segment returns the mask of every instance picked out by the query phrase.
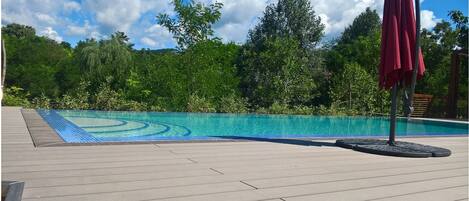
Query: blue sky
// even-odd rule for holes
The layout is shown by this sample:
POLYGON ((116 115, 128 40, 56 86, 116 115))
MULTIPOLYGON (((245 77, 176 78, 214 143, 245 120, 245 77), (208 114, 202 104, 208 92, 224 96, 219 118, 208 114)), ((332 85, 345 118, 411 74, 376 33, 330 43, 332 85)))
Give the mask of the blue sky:
MULTIPOLYGON (((156 24, 155 16, 160 12, 173 13, 172 7, 169 0, 2 0, 2 25, 14 22, 33 26, 39 35, 43 35, 58 41, 67 41, 74 46, 78 41, 87 38, 94 38, 101 39, 116 31, 123 31, 129 36, 137 49, 144 48, 154 49, 175 47, 175 43, 170 33, 164 28, 156 24)), ((221 20, 214 25, 215 35, 222 38, 226 42, 230 41, 241 43, 245 41, 247 33, 258 21, 267 5, 277 0, 217 0, 224 4, 221 20)), ((325 33, 327 38, 332 38, 340 34, 346 26, 350 24, 357 15, 368 7, 375 9, 381 14, 384 0, 310 0, 314 10, 321 18, 326 27, 325 33)), ((448 20, 447 14, 451 10, 461 10, 466 16, 468 11, 468 0, 421 0, 422 16, 422 27, 431 29, 439 20, 448 20)), ((215 0, 199 0, 206 4, 215 2, 215 0)))

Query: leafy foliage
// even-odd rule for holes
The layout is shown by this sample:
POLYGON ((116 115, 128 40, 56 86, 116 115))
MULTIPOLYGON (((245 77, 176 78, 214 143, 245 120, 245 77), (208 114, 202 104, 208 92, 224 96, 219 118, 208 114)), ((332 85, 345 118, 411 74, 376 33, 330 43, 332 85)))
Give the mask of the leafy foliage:
POLYGON ((224 5, 221 3, 217 3, 211 4, 207 7, 201 3, 190 0, 185 2, 182 0, 173 0, 174 9, 176 16, 172 17, 168 14, 160 13, 157 17, 159 24, 165 27, 172 33, 178 44, 180 49, 184 49, 201 41, 208 40, 213 35, 212 24, 219 20, 221 16, 220 8, 224 5))
MULTIPOLYGON (((1 28, 7 51, 6 88, 2 104, 29 107, 76 109, 215 112, 225 112, 238 113, 253 112, 275 114, 363 115, 384 114, 389 110, 389 93, 379 90, 377 86, 377 72, 380 48, 380 21, 376 11, 368 9, 357 17, 349 27, 335 40, 318 48, 324 28, 308 0, 281 0, 268 6, 258 25, 250 31, 245 44, 223 43, 221 39, 213 37, 212 25, 220 19, 221 3, 207 5, 191 1, 173 0, 176 15, 159 14, 156 21, 172 33, 179 45, 178 49, 151 50, 147 49, 135 50, 124 32, 117 32, 102 40, 88 39, 80 41, 75 48, 66 42, 58 43, 45 37, 37 36, 32 27, 12 23, 1 28)), ((433 116, 443 115, 440 111, 445 105, 444 97, 447 93, 451 55, 454 49, 467 49, 468 18, 458 11, 453 11, 449 13, 452 22, 440 21, 433 30, 424 30, 422 34, 422 48, 427 69, 424 79, 417 84, 417 92, 434 95, 433 116)), ((459 106, 460 116, 467 118, 467 77, 461 76, 459 83, 459 106)), ((464 58, 460 67, 462 75, 467 75, 468 58, 464 58)))
POLYGON ((252 104, 264 107, 269 106, 275 102, 280 102, 283 104, 298 104, 307 103, 310 99, 315 97, 316 84, 313 78, 313 71, 308 64, 308 58, 301 49, 298 49, 299 42, 291 38, 273 38, 261 44, 260 51, 245 49, 243 53, 241 73, 243 80, 243 89, 245 94, 250 100, 252 104))
POLYGON ((217 110, 218 112, 227 113, 245 113, 249 112, 247 99, 240 97, 237 96, 233 94, 229 95, 221 98, 218 109, 217 110))
POLYGON ((354 40, 358 39, 359 37, 363 37, 370 36, 374 34, 381 29, 381 21, 378 14, 376 10, 372 10, 368 7, 365 11, 355 18, 351 25, 346 28, 345 29, 342 34, 342 35, 339 40, 338 43, 350 43, 354 40))
MULTIPOLYGON (((439 117, 443 117, 446 104, 446 97, 448 92, 448 88, 450 76, 451 56, 453 54, 453 50, 462 49, 463 52, 467 52, 468 30, 468 19, 459 11, 453 11, 448 14, 452 18, 452 23, 445 21, 438 22, 432 30, 423 30, 421 36, 421 43, 426 67, 426 71, 423 80, 417 83, 416 90, 421 93, 430 94, 434 96, 432 103, 432 116, 439 117)), ((459 101, 458 110, 459 115, 467 118, 467 114, 468 108, 467 104, 468 96, 468 80, 466 75, 468 74, 468 57, 460 57, 461 59, 459 87, 458 97, 459 101)))
POLYGON ((78 87, 63 95, 62 98, 57 101, 58 102, 58 106, 56 107, 63 109, 88 109, 90 108, 89 101, 90 95, 88 91, 88 88, 90 84, 90 82, 83 81, 79 83, 78 87))
POLYGON ((278 37, 282 38, 285 37, 290 37, 298 41, 302 48, 309 50, 313 50, 323 35, 324 26, 321 22, 321 19, 315 15, 309 0, 279 0, 276 4, 272 4, 267 7, 261 20, 261 23, 256 26, 253 30, 251 30, 248 36, 248 44, 251 43, 258 47, 263 45, 257 45, 260 43, 271 38, 278 37))
POLYGON ((345 108, 350 111, 354 111, 361 114, 381 112, 385 109, 388 104, 380 105, 387 101, 379 101, 383 99, 389 100, 387 95, 379 93, 386 93, 379 90, 378 85, 368 73, 359 65, 355 63, 345 64, 345 67, 339 75, 334 77, 331 91, 331 95, 333 100, 333 105, 338 108, 345 108))
POLYGON ((34 98, 33 98, 32 102, 32 106, 35 108, 47 109, 51 108, 51 99, 46 96, 43 94, 41 94, 41 95, 34 98))
POLYGON ((29 107, 30 105, 28 98, 30 94, 26 92, 22 88, 14 86, 10 86, 12 87, 5 88, 4 95, 3 93, 2 105, 9 106, 18 106, 29 107))
POLYGON ((119 32, 112 36, 111 39, 99 41, 89 40, 79 45, 78 49, 78 58, 80 62, 80 67, 82 68, 82 72, 86 74, 88 80, 94 83, 99 83, 104 82, 107 77, 112 76, 115 78, 111 86, 114 89, 123 87, 125 83, 124 82, 131 69, 130 70, 132 55, 131 57, 131 52, 127 44, 128 38, 119 32))
POLYGON ((215 106, 208 100, 203 97, 199 97, 197 94, 193 94, 189 96, 189 97, 186 110, 189 112, 206 112, 204 113, 212 112, 216 112, 215 106))
POLYGON ((4 27, 2 27, 2 35, 5 36, 13 37, 18 38, 24 38, 35 37, 36 31, 35 33, 35 29, 30 26, 22 25, 14 23, 10 23, 12 24, 8 24, 4 27))

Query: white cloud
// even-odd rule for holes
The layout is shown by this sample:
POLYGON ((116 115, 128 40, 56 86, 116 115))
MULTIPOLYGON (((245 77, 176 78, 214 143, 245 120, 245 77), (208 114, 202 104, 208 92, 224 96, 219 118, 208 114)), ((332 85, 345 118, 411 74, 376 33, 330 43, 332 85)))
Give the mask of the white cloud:
POLYGON ((97 26, 94 26, 90 25, 89 21, 87 20, 86 19, 84 25, 81 26, 77 25, 67 25, 67 28, 65 34, 71 36, 80 36, 90 38, 100 39, 102 36, 97 29, 97 26))
POLYGON ((337 35, 343 31, 345 27, 351 24, 356 17, 368 7, 372 9, 376 9, 379 14, 382 15, 383 8, 384 4, 384 0, 346 0, 348 1, 340 0, 310 0, 317 15, 321 17, 322 22, 325 26, 325 35, 337 35))
MULTIPOLYGON (((258 22, 268 4, 274 3, 278 0, 258 0, 254 1, 250 0, 240 0, 236 1, 226 0, 202 0, 203 3, 212 3, 216 1, 224 4, 220 21, 215 24, 214 28, 217 36, 221 37, 226 41, 230 41, 243 42, 246 38, 249 29, 252 29, 258 22)), ((368 7, 375 9, 381 16, 384 4, 384 0, 310 0, 312 6, 316 15, 321 17, 321 21, 325 26, 325 32, 326 36, 334 36, 340 34, 344 29, 344 28, 352 23, 354 18, 364 11, 368 7)))
POLYGON ((52 27, 45 27, 47 28, 38 33, 40 34, 38 35, 41 35, 47 37, 60 43, 61 41, 62 43, 63 39, 52 27))
POLYGON ((264 10, 267 5, 268 1, 264 0, 259 0, 255 1, 249 0, 241 0, 235 1, 225 0, 217 1, 223 3, 223 7, 221 10, 222 15, 220 20, 214 25, 214 29, 216 33, 216 35, 224 39, 225 41, 244 42, 249 30, 253 28, 258 22, 264 10))
POLYGON ((67 27, 67 31, 66 33, 67 35, 76 36, 85 36, 87 32, 87 27, 83 26, 68 25, 67 27))
POLYGON ((78 3, 74 1, 69 1, 71 2, 64 2, 63 4, 64 10, 69 11, 79 11, 81 9, 81 5, 78 3))
POLYGON ((143 39, 142 37, 140 41, 142 42, 142 43, 151 47, 153 47, 157 46, 157 42, 152 39, 151 39, 147 37, 143 37, 143 39))
POLYGON ((39 34, 45 35, 55 40, 59 41, 63 40, 55 30, 59 30, 63 27, 68 23, 68 19, 63 16, 63 5, 71 0, 3 0, 1 8, 2 18, 2 24, 4 25, 10 23, 17 23, 31 26, 35 28, 39 34))
POLYGON ((432 29, 441 19, 436 18, 436 17, 432 11, 426 10, 422 10, 421 13, 421 27, 427 29, 432 29))
POLYGON ((35 15, 38 20, 47 24, 52 25, 56 24, 56 22, 54 18, 46 14, 40 13, 36 13, 35 15))
POLYGON ((100 27, 100 29, 104 34, 108 34, 117 31, 121 31, 125 32, 129 31, 130 27, 139 20, 144 13, 151 10, 160 11, 167 9, 169 6, 169 1, 136 0, 130 2, 127 0, 115 0, 111 2, 108 0, 85 0, 84 4, 89 12, 90 11, 94 15, 96 20, 100 27))
POLYGON ((176 43, 173 38, 171 33, 165 28, 160 25, 156 24, 155 24, 145 29, 143 33, 141 33, 141 37, 140 42, 153 48, 163 48, 174 47, 176 43))
MULTIPOLYGON (((73 0, 2 0, 2 24, 15 22, 32 26, 40 33, 56 40, 62 40, 61 34, 68 36, 90 37, 99 39, 116 31, 124 31, 138 46, 141 44, 156 48, 174 47, 176 43, 167 29, 157 24, 155 17, 158 13, 163 12, 173 15, 174 11, 171 4, 171 0, 132 0, 130 4, 128 0, 83 0, 79 1, 73 0), (79 19, 73 18, 69 16, 72 11, 80 15, 79 19)), ((213 27, 215 31, 215 36, 223 38, 225 42, 232 41, 240 43, 244 42, 248 33, 258 22, 268 4, 274 3, 278 0, 197 0, 207 5, 216 2, 220 2, 224 4, 221 10, 222 14, 221 18, 213 27)), ((381 17, 384 4, 384 0, 309 0, 317 16, 320 16, 325 27, 326 39, 337 36, 362 12, 368 7, 375 9, 381 17)), ((422 10, 422 28, 433 28, 438 21, 433 12, 428 10, 422 10)))
POLYGON ((149 35, 153 37, 170 38, 172 38, 172 34, 164 27, 158 24, 156 24, 146 29, 145 30, 144 32, 149 35))

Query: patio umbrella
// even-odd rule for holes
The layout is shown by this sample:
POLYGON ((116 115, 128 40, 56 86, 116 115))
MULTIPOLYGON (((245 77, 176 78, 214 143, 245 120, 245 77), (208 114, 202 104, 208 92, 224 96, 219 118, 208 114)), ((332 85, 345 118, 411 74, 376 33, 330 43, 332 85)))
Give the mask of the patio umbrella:
POLYGON ((406 108, 409 114, 412 110, 412 99, 414 91, 416 79, 422 78, 425 70, 422 54, 419 47, 420 13, 419 4, 419 0, 416 0, 416 8, 417 24, 414 15, 414 8, 412 0, 385 0, 382 29, 381 48, 381 58, 379 72, 379 86, 385 89, 392 88, 391 121, 389 144, 394 146, 395 138, 395 128, 396 114, 397 94, 399 86, 410 86, 411 90, 410 95, 407 99, 406 108))
MULTIPOLYGON (((425 68, 422 55, 419 46, 420 18, 420 0, 415 0, 416 6, 416 17, 414 17, 414 8, 412 0, 385 0, 382 29, 381 48, 381 57, 379 71, 379 84, 382 89, 392 89, 391 112, 390 117, 390 131, 389 140, 367 139, 340 139, 336 141, 336 145, 346 148, 350 148, 359 151, 369 153, 393 156, 410 157, 441 157, 450 155, 451 151, 447 149, 407 142, 395 141, 397 98, 399 86, 410 87, 409 97, 405 93, 406 101, 406 116, 412 112, 412 98, 415 88, 416 80, 422 78, 425 68)), ((408 117, 407 122, 412 121, 408 117)))

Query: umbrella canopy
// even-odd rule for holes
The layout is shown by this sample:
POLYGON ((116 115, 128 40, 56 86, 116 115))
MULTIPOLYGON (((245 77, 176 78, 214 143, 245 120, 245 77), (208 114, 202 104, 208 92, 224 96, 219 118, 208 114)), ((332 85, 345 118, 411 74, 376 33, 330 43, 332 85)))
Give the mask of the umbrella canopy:
MULTIPOLYGON (((381 48, 381 56, 379 74, 379 84, 381 88, 388 89, 392 87, 401 80, 404 80, 405 84, 410 86, 412 79, 412 72, 416 63, 415 61, 416 33, 416 23, 414 13, 413 0, 385 0, 382 29, 381 48)), ((425 68, 421 51, 419 51, 419 63, 417 73, 417 79, 422 78, 425 68)))

